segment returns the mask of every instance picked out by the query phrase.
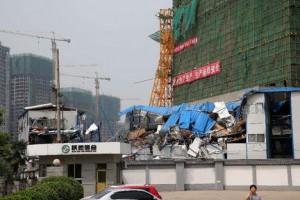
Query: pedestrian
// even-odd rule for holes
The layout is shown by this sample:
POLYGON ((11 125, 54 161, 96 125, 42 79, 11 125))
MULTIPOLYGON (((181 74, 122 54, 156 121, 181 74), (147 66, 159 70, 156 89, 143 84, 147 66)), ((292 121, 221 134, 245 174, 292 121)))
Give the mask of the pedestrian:
POLYGON ((256 193, 257 189, 257 186, 255 185, 251 185, 250 188, 249 194, 246 196, 244 200, 262 200, 260 196, 256 193))

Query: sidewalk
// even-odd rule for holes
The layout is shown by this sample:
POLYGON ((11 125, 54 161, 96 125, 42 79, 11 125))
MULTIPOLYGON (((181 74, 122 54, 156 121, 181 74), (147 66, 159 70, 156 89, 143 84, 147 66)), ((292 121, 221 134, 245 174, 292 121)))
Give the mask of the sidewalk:
MULTIPOLYGON (((222 200, 226 199, 235 200, 242 200, 246 196, 248 191, 244 191, 226 190, 222 191, 210 190, 206 190, 202 191, 185 191, 163 192, 159 192, 163 198, 163 200, 222 200)), ((262 197, 262 200, 299 200, 300 198, 300 191, 259 191, 258 189, 257 193, 262 197)))

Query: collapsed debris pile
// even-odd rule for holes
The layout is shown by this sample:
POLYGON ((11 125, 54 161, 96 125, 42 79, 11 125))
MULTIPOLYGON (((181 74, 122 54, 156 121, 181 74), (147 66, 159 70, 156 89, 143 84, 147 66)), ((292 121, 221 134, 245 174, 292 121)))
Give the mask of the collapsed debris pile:
POLYGON ((185 103, 178 106, 168 107, 140 106, 133 106, 119 113, 121 116, 126 114, 125 123, 127 130, 124 137, 132 145, 132 154, 130 159, 142 160, 145 159, 155 159, 173 157, 226 158, 226 143, 246 143, 246 122, 239 116, 239 112, 240 103, 234 102, 225 103, 223 102, 207 102, 202 104, 189 105, 185 103))

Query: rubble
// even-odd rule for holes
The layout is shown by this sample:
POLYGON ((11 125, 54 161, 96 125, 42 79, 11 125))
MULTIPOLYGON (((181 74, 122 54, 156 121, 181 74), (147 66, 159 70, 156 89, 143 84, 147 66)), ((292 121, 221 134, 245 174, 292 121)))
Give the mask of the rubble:
POLYGON ((225 103, 223 102, 207 102, 203 104, 196 104, 192 105, 184 104, 178 106, 170 107, 138 106, 133 106, 121 112, 120 115, 126 115, 125 122, 125 126, 129 128, 124 137, 130 142, 132 147, 132 154, 130 159, 158 159, 180 157, 207 158, 208 159, 222 159, 226 158, 227 148, 227 143, 245 143, 246 139, 246 135, 245 128, 246 122, 235 113, 241 104, 234 102, 225 103))

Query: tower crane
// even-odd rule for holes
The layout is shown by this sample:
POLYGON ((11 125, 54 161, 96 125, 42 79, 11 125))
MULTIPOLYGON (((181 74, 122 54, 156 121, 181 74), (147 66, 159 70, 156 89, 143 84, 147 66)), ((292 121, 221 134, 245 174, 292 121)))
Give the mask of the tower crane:
POLYGON ((56 95, 57 121, 57 137, 56 142, 58 143, 62 143, 60 131, 61 133, 61 127, 60 122, 61 124, 60 117, 60 89, 59 70, 59 51, 57 48, 56 41, 60 41, 70 43, 71 41, 70 39, 62 38, 56 38, 54 32, 52 32, 52 37, 45 36, 32 34, 20 32, 21 31, 16 31, 0 30, 1 33, 11 34, 21 36, 36 38, 41 39, 51 40, 52 50, 52 56, 53 70, 55 77, 55 91, 56 95))
POLYGON ((159 38, 160 44, 160 57, 158 67, 156 72, 154 82, 150 99, 149 105, 154 106, 171 106, 172 102, 172 97, 171 74, 171 67, 173 59, 174 44, 173 33, 172 18, 173 20, 173 13, 172 9, 161 9, 158 16, 160 21, 160 40, 159 38))
POLYGON ((94 79, 95 81, 96 97, 96 115, 97 123, 101 122, 100 121, 99 110, 99 89, 100 87, 99 80, 104 80, 108 81, 112 80, 108 77, 98 77, 98 73, 96 71, 95 74, 96 72, 96 77, 87 76, 79 75, 75 75, 65 74, 63 73, 60 75, 65 76, 76 77, 81 78, 94 79))

